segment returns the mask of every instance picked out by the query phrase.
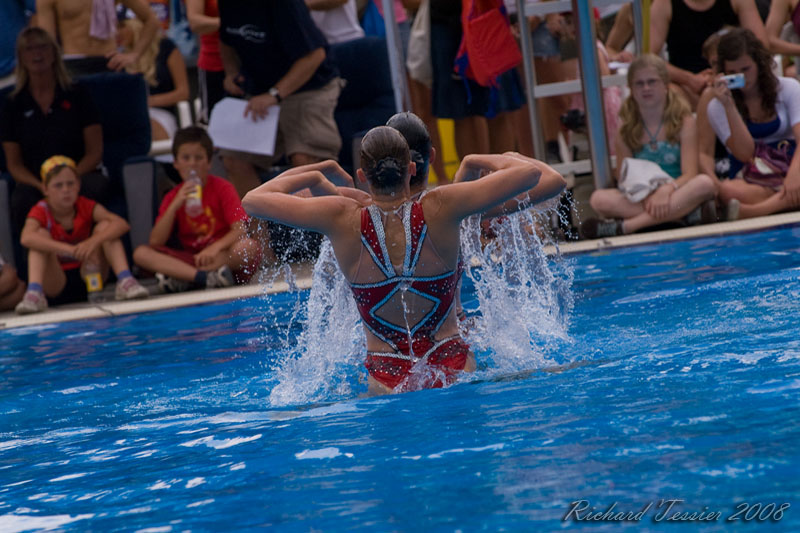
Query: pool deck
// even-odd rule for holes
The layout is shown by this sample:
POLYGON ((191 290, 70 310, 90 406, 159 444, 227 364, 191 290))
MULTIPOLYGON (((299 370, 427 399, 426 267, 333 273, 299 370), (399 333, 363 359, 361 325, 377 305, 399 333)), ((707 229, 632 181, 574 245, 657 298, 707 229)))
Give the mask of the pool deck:
MULTIPOLYGON (((44 312, 20 317, 12 312, 0 312, 0 330, 79 320, 111 317, 143 312, 156 311, 288 291, 290 286, 284 281, 277 281, 269 287, 259 284, 165 295, 153 295, 149 299, 133 301, 71 304, 50 309, 44 312)), ((643 233, 593 240, 564 243, 559 244, 558 251, 565 255, 592 252, 606 252, 616 248, 739 233, 759 231, 775 227, 800 223, 800 211, 763 217, 662 231, 643 233)), ((293 269, 297 288, 305 289, 311 287, 311 270, 309 265, 300 265, 293 269)), ((556 253, 556 248, 551 246, 545 250, 549 253, 556 253)))

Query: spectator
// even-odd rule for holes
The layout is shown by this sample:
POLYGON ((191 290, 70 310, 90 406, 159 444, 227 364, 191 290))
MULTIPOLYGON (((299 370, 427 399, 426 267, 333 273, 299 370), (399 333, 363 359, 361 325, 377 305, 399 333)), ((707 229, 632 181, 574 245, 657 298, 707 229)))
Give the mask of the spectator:
POLYGON ((610 60, 628 63, 633 60, 633 54, 626 49, 628 44, 634 35, 633 7, 631 3, 626 3, 619 9, 614 18, 614 21, 607 38, 605 44, 610 60))
POLYGON ((155 15, 144 0, 120 0, 121 4, 132 11, 144 26, 142 38, 132 52, 118 52, 116 43, 117 17, 114 0, 37 0, 37 24, 60 42, 69 71, 74 76, 96 73, 107 70, 121 71, 138 60, 155 37, 159 24, 155 15))
POLYGON ((187 17, 192 31, 199 36, 200 46, 197 64, 198 70, 198 86, 202 108, 200 122, 207 124, 214 106, 225 94, 223 86, 224 76, 224 70, 219 48, 219 31, 220 23, 217 0, 186 0, 187 17))
POLYGON ((119 300, 146 298, 150 293, 131 276, 121 238, 129 229, 128 223, 92 200, 79 195, 80 181, 75 162, 68 157, 56 155, 45 161, 40 171, 46 197, 31 209, 21 235, 22 245, 28 248, 28 288, 22 300, 16 307, 17 314, 28 314, 43 311, 48 307, 48 298, 60 304, 86 299, 86 288, 81 277, 98 272, 103 280, 107 277, 109 263, 117 278, 115 298, 119 300))
POLYGON ((14 45, 17 35, 28 23, 29 19, 35 12, 35 0, 19 0, 15 1, 0 2, 0 89, 14 84, 14 72, 16 61, 14 45))
POLYGON ((766 47, 748 29, 734 29, 722 37, 717 48, 718 63, 721 71, 728 74, 744 74, 744 87, 730 91, 721 75, 714 80, 714 99, 708 104, 707 115, 712 128, 729 152, 731 164, 730 173, 735 178, 721 182, 720 195, 723 202, 735 200, 740 201, 739 216, 745 218, 765 215, 800 207, 800 157, 795 149, 800 130, 800 82, 792 78, 776 77, 772 71, 773 59, 766 47), (789 167, 785 174, 767 178, 751 171, 753 166, 744 164, 757 158, 770 157, 776 163, 782 156, 782 162, 789 167), (779 152, 766 155, 773 148, 779 152))
POLYGON ((796 77, 800 56, 800 18, 795 22, 795 13, 798 9, 799 0, 772 0, 769 7, 769 13, 765 25, 768 38, 769 49, 773 53, 793 58, 796 77))
POLYGON ((224 85, 226 91, 235 96, 250 96, 245 115, 255 120, 264 119, 270 106, 280 104, 281 108, 275 157, 264 157, 234 152, 223 152, 227 176, 234 184, 240 196, 261 183, 256 169, 269 169, 275 159, 286 154, 292 167, 338 157, 341 141, 333 115, 342 83, 332 62, 327 58, 325 38, 312 21, 308 10, 302 0, 288 0, 262 3, 243 0, 228 0, 220 5, 221 27, 220 31, 221 49, 226 75, 224 85))
POLYGON ((103 151, 102 130, 98 113, 87 90, 80 83, 72 84, 67 74, 56 43, 46 31, 36 26, 22 30, 17 40, 16 86, 0 115, 0 135, 9 171, 16 183, 11 199, 11 215, 16 235, 21 230, 30 208, 42 198, 44 187, 38 176, 41 165, 49 157, 55 154, 63 154, 77 161, 77 171, 81 179, 81 194, 100 203, 106 202, 109 187, 108 178, 99 170, 103 151))
MULTIPOLYGON (((177 114, 177 103, 189 99, 189 86, 186 65, 183 57, 173 41, 158 34, 137 61, 126 68, 129 72, 142 74, 149 87, 148 102, 153 140, 163 140, 172 138, 178 129, 177 114)), ((126 19, 121 25, 118 36, 120 45, 124 50, 133 50, 141 38, 143 26, 137 19, 126 19)))
POLYGON ((14 309, 17 304, 22 300, 25 290, 25 283, 18 278, 16 270, 12 265, 6 263, 2 256, 0 256, 0 311, 6 311, 14 309))
POLYGON ((180 292, 194 287, 207 288, 230 286, 234 284, 234 274, 240 283, 248 281, 261 261, 257 242, 245 237, 247 219, 235 190, 231 184, 222 178, 209 174, 213 145, 206 131, 199 127, 190 127, 177 131, 173 143, 174 166, 184 182, 172 189, 163 199, 156 222, 151 232, 149 245, 139 246, 134 253, 134 260, 139 266, 156 273, 162 292, 180 292), (202 181, 202 213, 193 217, 187 213, 185 202, 198 186, 190 180, 194 174, 202 181), (180 244, 176 247, 169 244, 175 236, 180 244))
MULTIPOLYGON (((561 60, 560 43, 562 36, 568 36, 574 33, 560 13, 552 13, 541 17, 536 16, 528 17, 528 23, 531 33, 536 79, 538 84, 557 83, 573 77, 572 72, 568 77, 561 60)), ((550 163, 562 163, 558 139, 561 128, 560 117, 570 108, 570 95, 558 95, 537 99, 538 112, 541 119, 542 132, 545 143, 545 158, 550 163)), ((530 128, 529 119, 526 112, 521 125, 526 128, 530 128)), ((525 132, 523 137, 532 139, 532 133, 525 132)))
POLYGON ((433 72, 433 113, 435 117, 453 119, 455 123, 455 139, 456 149, 460 158, 472 153, 500 153, 515 149, 515 135, 510 113, 522 105, 522 89, 517 72, 513 69, 500 76, 496 105, 494 109, 497 115, 487 121, 486 117, 490 109, 490 91, 471 80, 464 81, 453 73, 455 59, 462 39, 461 15, 462 3, 458 0, 430 0, 431 24, 431 48, 433 72))
POLYGON ((411 106, 414 111, 424 123, 430 133, 432 142, 440 157, 435 159, 432 164, 439 184, 444 184, 450 181, 445 168, 438 123, 432 111, 432 91, 433 77, 431 61, 430 38, 430 19, 429 2, 426 0, 418 5, 414 14, 412 27, 409 38, 409 45, 406 57, 406 66, 411 106))
MULTIPOLYGON (((714 198, 716 191, 716 182, 708 176, 697 172, 697 153, 695 121, 686 103, 670 85, 666 63, 656 56, 647 54, 634 60, 628 71, 628 83, 631 94, 625 101, 620 113, 622 121, 616 140, 617 161, 621 162, 627 158, 655 162, 660 169, 658 182, 648 180, 639 189, 640 193, 630 185, 641 175, 619 176, 622 189, 597 189, 590 198, 591 207, 601 216, 611 220, 589 219, 582 224, 581 231, 585 238, 595 238, 631 233, 647 227, 666 222, 676 221, 693 212, 698 216, 690 218, 700 221, 702 211, 697 209, 700 205, 714 198)), ((703 220, 709 222, 717 218, 710 202, 703 220)), ((617 170, 619 175, 625 165, 620 163, 617 170)))
POLYGON ((365 34, 358 21, 356 4, 355 0, 304 0, 311 13, 311 18, 331 45, 364 37, 365 34))
MULTIPOLYGON (((699 172, 725 179, 729 178, 730 162, 726 148, 717 138, 708 120, 707 113, 708 105, 715 96, 713 86, 709 86, 704 89, 698 101, 696 119, 698 136, 699 164, 699 172)), ((709 37, 703 44, 703 55, 708 62, 715 77, 720 72, 717 57, 717 47, 721 36, 727 33, 734 28, 726 26, 709 37)), ((726 219, 733 220, 738 217, 738 204, 726 213, 726 219)))
POLYGON ((650 51, 655 54, 659 54, 665 42, 668 50, 670 80, 677 85, 694 110, 699 96, 711 80, 712 74, 708 64, 702 55, 702 44, 712 34, 726 25, 749 28, 762 42, 767 43, 766 33, 754 0, 654 0, 651 9, 650 51))

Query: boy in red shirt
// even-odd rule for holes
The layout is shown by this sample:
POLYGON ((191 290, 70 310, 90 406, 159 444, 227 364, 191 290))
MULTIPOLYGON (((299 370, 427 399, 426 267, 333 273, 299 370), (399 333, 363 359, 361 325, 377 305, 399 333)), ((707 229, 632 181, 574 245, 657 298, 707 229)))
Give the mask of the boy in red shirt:
POLYGON ((261 252, 257 242, 245 236, 248 218, 233 185, 225 179, 209 174, 213 147, 211 139, 202 127, 189 127, 176 132, 173 143, 174 166, 184 182, 174 187, 163 199, 155 224, 151 232, 149 245, 138 246, 134 253, 134 263, 156 274, 162 292, 179 292, 193 287, 200 288, 224 287, 234 285, 234 272, 237 280, 243 283, 249 280, 260 262, 261 252), (203 209, 193 216, 186 210, 187 200, 199 191, 201 195, 203 209), (179 242, 179 248, 166 246, 174 235, 179 242), (192 179, 194 175, 201 181, 200 192, 192 179))
POLYGON ((147 298, 150 294, 131 275, 120 237, 129 231, 128 223, 92 200, 79 195, 80 183, 75 162, 66 156, 54 156, 43 162, 40 173, 43 180, 45 197, 30 210, 21 234, 21 244, 28 249, 28 288, 22 300, 15 309, 18 314, 36 313, 47 308, 47 298, 55 299, 58 304, 86 299, 86 289, 82 278, 91 272, 96 272, 105 280, 110 265, 117 277, 116 300, 147 298))

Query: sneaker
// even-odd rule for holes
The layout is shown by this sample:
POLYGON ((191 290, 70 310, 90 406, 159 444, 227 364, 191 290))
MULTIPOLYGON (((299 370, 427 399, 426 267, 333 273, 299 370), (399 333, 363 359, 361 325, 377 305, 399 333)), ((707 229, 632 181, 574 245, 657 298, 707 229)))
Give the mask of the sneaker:
POLYGON ((610 219, 602 220, 594 218, 590 218, 582 223, 580 229, 581 234, 584 239, 593 239, 623 235, 622 219, 610 219))
POLYGON ((140 284, 134 277, 128 277, 118 282, 115 291, 115 300, 127 300, 148 298, 150 294, 147 289, 140 284))
POLYGON ((739 216, 740 202, 739 200, 734 198, 729 201, 726 206, 725 213, 725 221, 733 221, 737 220, 739 216))
POLYGON ((683 217, 682 222, 687 226, 692 226, 700 224, 702 220, 702 210, 699 206, 693 210, 689 213, 683 217))
POLYGON ((206 288, 214 288, 229 287, 234 285, 234 278, 230 268, 226 265, 224 265, 215 271, 207 272, 206 288))
POLYGON ((15 312, 20 315, 23 315, 37 313, 46 310, 48 306, 46 298, 42 292, 29 290, 25 292, 23 299, 19 302, 15 308, 15 312))
POLYGON ((187 281, 181 280, 167 276, 161 273, 156 273, 155 276, 157 280, 157 286, 160 293, 175 293, 187 291, 191 288, 191 283, 187 281))

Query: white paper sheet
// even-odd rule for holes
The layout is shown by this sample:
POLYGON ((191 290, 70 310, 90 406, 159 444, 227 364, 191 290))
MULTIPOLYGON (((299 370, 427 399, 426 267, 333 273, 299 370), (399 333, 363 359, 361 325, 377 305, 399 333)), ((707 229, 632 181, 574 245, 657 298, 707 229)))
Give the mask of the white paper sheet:
POLYGON ((226 97, 219 101, 214 107, 211 114, 208 131, 216 147, 245 152, 266 155, 273 155, 278 130, 279 106, 270 106, 266 118, 254 122, 250 116, 244 118, 244 111, 247 104, 246 100, 236 98, 226 97))

